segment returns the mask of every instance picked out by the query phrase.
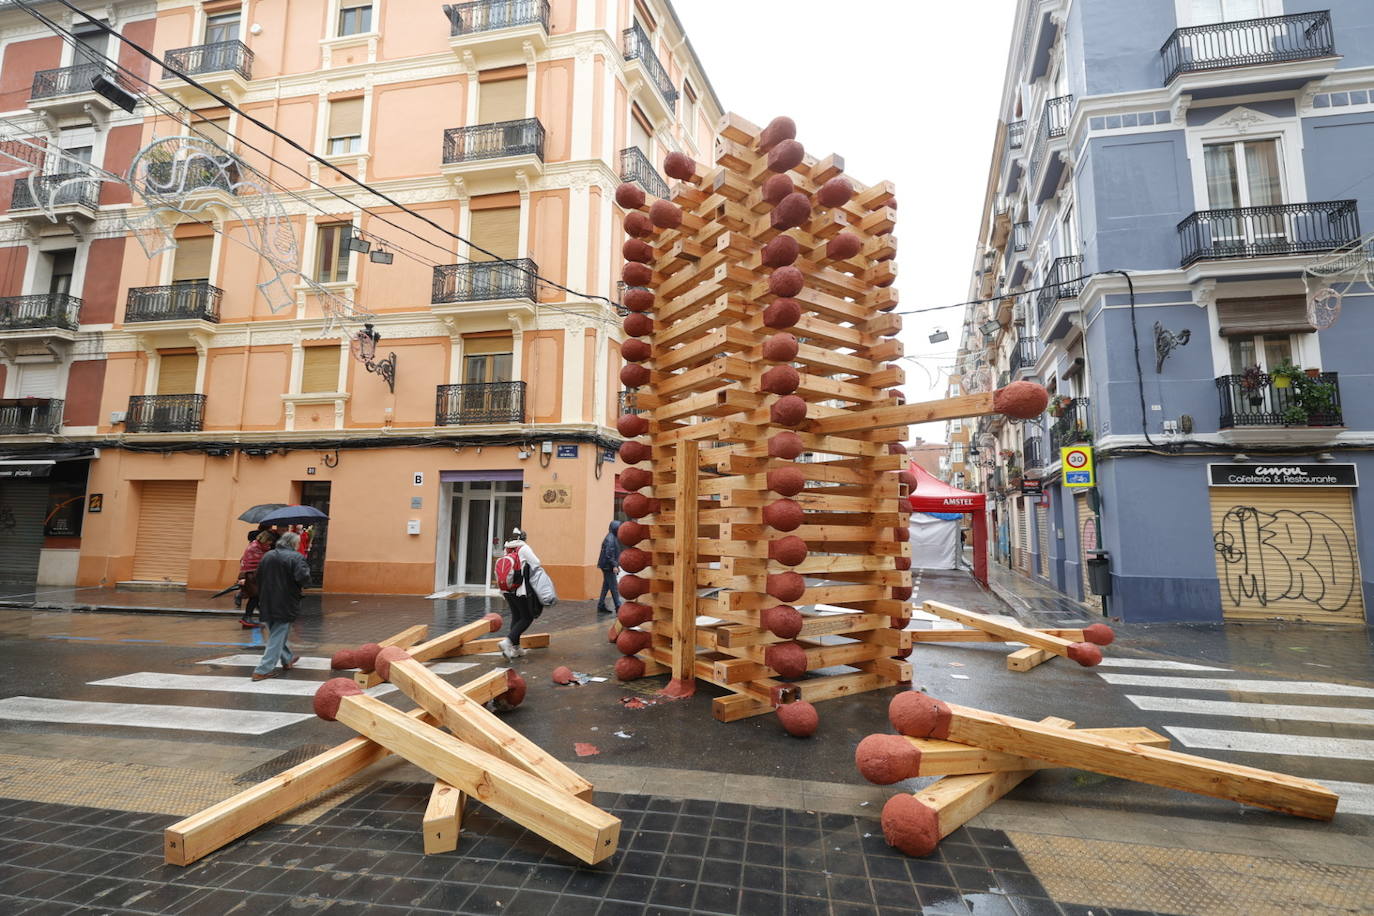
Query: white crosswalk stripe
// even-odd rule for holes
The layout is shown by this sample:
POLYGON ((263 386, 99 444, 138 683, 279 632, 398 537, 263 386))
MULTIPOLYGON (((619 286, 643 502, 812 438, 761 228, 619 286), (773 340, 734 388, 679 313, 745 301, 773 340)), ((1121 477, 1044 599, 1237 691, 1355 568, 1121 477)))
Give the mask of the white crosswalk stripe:
POLYGON ((1321 737, 1298 735, 1191 728, 1165 725, 1165 729, 1187 747, 1260 753, 1354 760, 1374 760, 1374 740, 1321 737))
POLYGON ((1374 816, 1374 785, 1322 779, 1317 781, 1339 795, 1338 813, 1374 816))
POLYGON ((174 705, 161 705, 67 700, 17 696, 0 700, 0 719, 18 721, 119 726, 257 735, 315 717, 310 713, 303 714, 174 705))
MULTIPOLYGON (((232 667, 256 667, 262 660, 261 654, 239 654, 204 660, 198 663, 204 665, 216 665, 232 667)), ((317 670, 328 671, 332 670, 330 663, 331 659, 326 657, 299 656, 293 668, 304 670, 317 670)), ((459 672, 475 666, 476 662, 440 662, 425 665, 437 675, 447 675, 459 672)))
POLYGON ((1106 657, 1099 663, 1099 667, 1164 670, 1211 672, 1227 672, 1231 670, 1227 668, 1213 667, 1167 660, 1137 659, 1117 657, 1106 657))
POLYGON ((1136 686, 1191 690, 1204 690, 1267 694, 1360 697, 1374 697, 1374 688, 1343 684, 1322 682, 1246 679, 1228 679, 1119 674, 1110 672, 1099 672, 1099 676, 1109 683, 1124 686, 1136 686))
MULTIPOLYGON (((147 672, 139 672, 123 676, 88 682, 90 686, 175 690, 227 692, 231 693, 313 697, 321 685, 322 681, 290 680, 279 677, 256 682, 243 677, 227 677, 208 675, 193 675, 147 672)), ((364 691, 371 696, 378 696, 397 690, 393 685, 383 684, 364 691)))
POLYGON ((1374 725, 1374 709, 1306 706, 1205 700, 1196 698, 1128 695, 1127 699, 1140 709, 1188 714, 1294 721, 1304 721, 1360 725, 1374 725))

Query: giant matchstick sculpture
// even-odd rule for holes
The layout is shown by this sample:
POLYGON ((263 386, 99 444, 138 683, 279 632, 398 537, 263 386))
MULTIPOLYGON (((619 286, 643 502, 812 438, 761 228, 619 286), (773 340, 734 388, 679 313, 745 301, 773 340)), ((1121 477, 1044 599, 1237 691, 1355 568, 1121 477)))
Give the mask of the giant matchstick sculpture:
POLYGON ((663 168, 677 183, 669 199, 650 201, 637 185, 620 185, 615 200, 624 209, 626 306, 623 381, 645 413, 621 415, 624 509, 634 520, 620 526, 623 608, 611 635, 624 656, 615 667, 622 680, 669 672, 668 695, 689 695, 699 677, 730 691, 713 702, 714 716, 727 722, 775 710, 792 734, 810 734, 818 723, 810 702, 909 682, 911 566, 907 527, 909 474, 901 470, 908 424, 999 413, 1027 419, 1044 411, 1048 394, 1038 385, 1020 381, 999 391, 905 406, 900 399, 901 319, 895 315, 895 198, 888 182, 861 189, 844 176, 840 158, 808 159, 789 118, 778 118, 762 130, 732 115, 723 122, 714 168, 707 170, 678 152, 667 156, 663 168), (827 605, 841 612, 802 616, 796 605, 827 605), (702 589, 719 589, 715 597, 698 597, 702 589), (843 665, 841 673, 812 673, 843 665), (699 615, 718 622, 698 626, 699 615))

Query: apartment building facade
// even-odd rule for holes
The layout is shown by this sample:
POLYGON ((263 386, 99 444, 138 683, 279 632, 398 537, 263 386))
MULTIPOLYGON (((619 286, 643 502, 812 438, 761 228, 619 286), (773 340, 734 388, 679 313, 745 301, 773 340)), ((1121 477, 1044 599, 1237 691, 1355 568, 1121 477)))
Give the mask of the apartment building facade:
POLYGON ((969 309, 961 332, 964 378, 979 387, 1032 378, 1051 389, 1051 408, 1043 419, 1022 424, 986 417, 973 430, 978 485, 991 492, 990 510, 1000 561, 1073 597, 1129 620, 1299 619, 1335 623, 1363 623, 1370 585, 1374 501, 1358 484, 1371 465, 1370 364, 1363 344, 1374 331, 1364 232, 1374 229, 1374 175, 1366 150, 1374 131, 1374 8, 1357 0, 1160 0, 1019 0, 969 298, 995 300, 969 309), (1093 446, 1096 462, 1095 487, 1066 487, 1059 450, 1077 444, 1093 446), (1333 297, 1307 275, 1306 269, 1338 257, 1347 269, 1333 297), (1089 585, 1087 560, 1107 560, 1106 603, 1089 585))
MULTIPOLYGON (((130 195, 126 182, 89 180, 100 196, 30 216, 15 206, 29 181, 21 179, 7 212, 4 293, 43 299, 50 313, 78 299, 66 324, 3 331, 6 396, 48 396, 47 426, 0 438, 6 459, 48 477, 0 481, 0 504, 20 482, 47 508, 62 498, 81 521, 66 541, 46 533, 39 551, 66 550, 60 574, 51 561, 9 572, 11 579, 82 585, 153 582, 207 589, 233 581, 248 526, 237 515, 262 503, 314 504, 331 518, 316 530, 311 559, 318 585, 335 592, 427 594, 489 587, 493 553, 519 524, 566 597, 589 597, 599 582, 594 553, 615 506, 614 419, 620 412, 616 184, 630 179, 662 194, 659 164, 669 151, 709 156, 721 109, 670 6, 659 0, 288 0, 162 0, 86 8, 231 104, 227 106, 155 64, 140 71, 166 94, 130 81, 140 103, 132 113, 98 111, 102 98, 78 77, 45 109, 35 71, 69 63, 72 47, 20 11, 3 11, 5 119, 66 150, 93 133, 89 160, 156 192, 130 195), (48 388, 31 378, 29 351, 58 353, 56 380, 48 388), (226 169, 204 164, 205 141, 205 137, 237 156, 226 169), (312 160, 253 118, 319 156, 312 160), (146 231, 149 211, 165 232, 146 231), (294 257, 300 276, 281 270, 294 257)), ((136 63, 137 53, 110 41, 108 56, 136 63)), ((82 21, 52 4, 51 17, 74 29, 82 21)), ((86 66, 113 69, 101 54, 86 66)))

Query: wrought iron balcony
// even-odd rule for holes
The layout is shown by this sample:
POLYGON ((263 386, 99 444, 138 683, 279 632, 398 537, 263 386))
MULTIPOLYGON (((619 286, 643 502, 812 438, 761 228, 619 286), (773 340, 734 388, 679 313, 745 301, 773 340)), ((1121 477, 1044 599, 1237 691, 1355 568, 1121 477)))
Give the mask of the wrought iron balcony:
POLYGON ((618 393, 618 415, 631 414, 640 414, 647 413, 647 409, 637 407, 637 392, 629 389, 621 389, 618 393))
POLYGON ((444 132, 443 151, 443 164, 453 164, 527 155, 534 155, 542 162, 544 153, 545 129, 537 118, 524 119, 448 129, 444 132))
POLYGON ((54 293, 0 298, 0 331, 59 328, 74 331, 78 330, 81 299, 68 295, 54 293))
POLYGON ((1046 455, 1043 438, 1040 434, 1026 435, 1023 441, 1023 465, 1025 469, 1039 469, 1046 466, 1046 455))
POLYGON ((21 435, 30 434, 57 435, 62 425, 64 401, 60 399, 38 398, 16 398, 14 399, 0 399, 0 435, 21 435))
POLYGON ((511 423, 525 423, 525 405, 526 381, 506 381, 501 382, 442 385, 437 388, 435 426, 511 423))
POLYGON ((124 323, 181 320, 200 320, 218 323, 223 291, 205 281, 198 281, 164 286, 136 288, 129 289, 124 318, 124 323))
POLYGON ((1026 129, 1026 120, 1019 120, 1014 122, 1009 123, 1007 127, 1007 142, 1009 150, 1014 150, 1021 149, 1024 145, 1026 129))
POLYGON ((115 71, 100 63, 90 62, 67 67, 39 71, 35 73, 30 94, 30 100, 42 100, 89 92, 94 92, 93 85, 97 77, 102 77, 137 95, 133 81, 120 72, 115 71))
POLYGON ((620 150, 620 178, 622 182, 637 182, 645 192, 661 199, 666 199, 669 195, 669 189, 665 181, 658 173, 645 154, 637 146, 620 150))
POLYGON ((1077 297, 1082 289, 1083 281, 1081 276, 1083 260, 1081 254, 1058 258, 1052 263, 1037 297, 1037 312, 1039 323, 1043 326, 1050 312, 1059 300, 1077 297))
POLYGON ((168 395, 131 396, 125 423, 126 432, 133 433, 158 432, 199 432, 203 427, 206 396, 202 394, 178 394, 168 395))
POLYGON ((145 191, 153 196, 174 195, 200 190, 217 190, 233 194, 240 177, 238 165, 231 161, 221 165, 203 156, 198 155, 188 159, 147 162, 144 174, 145 191))
POLYGON ((1329 11, 1313 11, 1287 15, 1179 28, 1172 33, 1160 50, 1166 85, 1184 73, 1320 58, 1335 54, 1333 29, 1329 11))
POLYGON ((1053 419, 1050 430, 1051 461, 1057 460, 1059 448, 1079 443, 1092 442, 1092 432, 1089 426, 1088 410, 1089 399, 1085 397, 1068 399, 1067 403, 1060 403, 1056 397, 1051 399, 1050 412, 1053 419))
POLYGON ((1062 137, 1067 133, 1073 109, 1074 97, 1072 94, 1046 100, 1042 113, 1040 132, 1045 139, 1053 139, 1062 137))
POLYGON ((433 270, 432 303, 454 303, 512 299, 537 300, 537 280, 538 266, 529 258, 437 266, 433 270))
POLYGON ((1028 249, 1031 233, 1032 223, 1028 221, 1014 223, 1013 232, 1013 250, 1019 252, 1024 251, 1028 249))
POLYGON ((1299 203, 1195 212, 1178 224, 1184 267, 1199 260, 1290 255, 1333 250, 1360 238, 1360 225, 1355 199, 1312 203, 1299 203))
POLYGON ((1221 376, 1215 380, 1220 401, 1219 428, 1296 426, 1319 427, 1343 427, 1338 374, 1333 372, 1289 379, 1283 388, 1275 384, 1273 376, 1263 373, 1221 376))
POLYGON ((98 207, 101 182, 87 173, 74 172, 46 175, 36 175, 15 180, 10 210, 44 209, 73 205, 85 207, 93 210, 98 207))
POLYGON ((1039 355, 1039 342, 1036 338, 1020 337, 1011 353, 1009 361, 1009 369, 1013 374, 1022 369, 1028 369, 1034 367, 1039 355))
POLYGON ((623 52, 625 60, 638 60, 644 68, 646 74, 664 100, 665 104, 669 110, 675 110, 678 93, 674 88, 667 72, 653 50, 651 40, 637 23, 623 32, 623 52))
POLYGON ((550 5, 548 0, 474 0, 470 2, 444 5, 443 9, 449 20, 452 37, 519 26, 539 24, 548 32, 550 20, 550 5))
MULTIPOLYGON (((242 41, 230 40, 205 44, 168 51, 164 56, 164 67, 192 75, 226 71, 236 72, 246 80, 252 80, 253 53, 242 41)), ((175 77, 170 70, 164 68, 163 79, 175 77)))

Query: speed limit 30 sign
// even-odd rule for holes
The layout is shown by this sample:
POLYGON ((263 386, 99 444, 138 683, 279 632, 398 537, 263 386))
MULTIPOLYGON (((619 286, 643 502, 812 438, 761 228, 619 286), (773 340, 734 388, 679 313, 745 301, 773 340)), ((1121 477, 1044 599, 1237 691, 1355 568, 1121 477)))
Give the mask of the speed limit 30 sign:
POLYGON ((1094 459, 1092 446, 1080 446, 1061 447, 1061 464, 1063 471, 1063 484, 1067 487, 1090 487, 1095 485, 1094 459))

